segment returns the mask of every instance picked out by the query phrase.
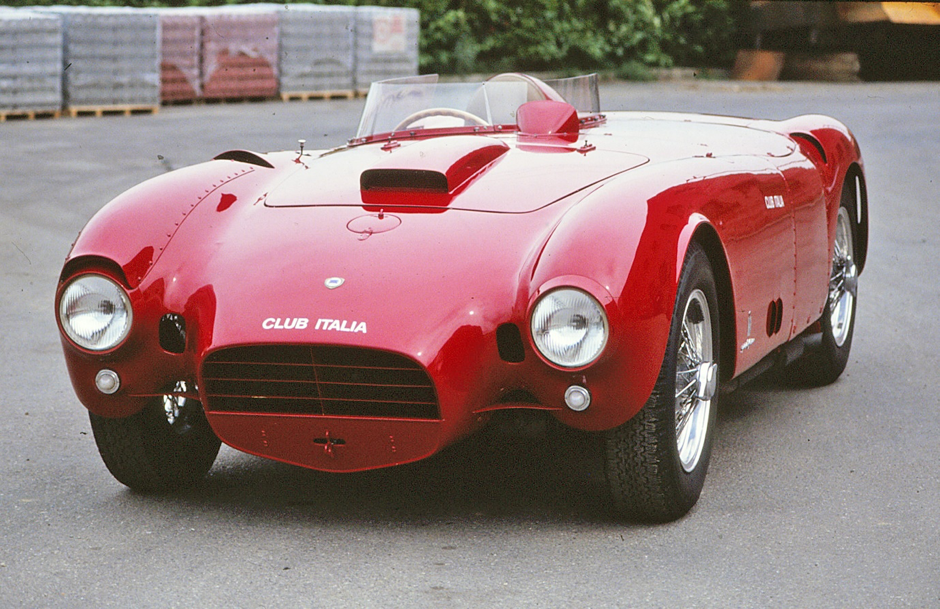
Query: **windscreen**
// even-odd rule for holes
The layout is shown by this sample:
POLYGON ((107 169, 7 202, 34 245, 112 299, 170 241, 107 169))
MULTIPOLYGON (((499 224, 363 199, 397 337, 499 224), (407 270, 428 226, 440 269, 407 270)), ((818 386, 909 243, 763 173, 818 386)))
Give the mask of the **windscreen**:
POLYGON ((586 75, 560 79, 544 80, 545 84, 551 87, 568 103, 574 107, 580 113, 596 114, 600 112, 599 92, 597 74, 586 75))
POLYGON ((599 100, 596 74, 544 82, 519 75, 509 74, 499 76, 482 83, 439 82, 437 74, 389 80, 373 83, 370 88, 356 137, 363 138, 378 134, 404 130, 472 126, 515 125, 517 108, 526 102, 541 99, 554 99, 567 101, 581 113, 599 113, 599 100))

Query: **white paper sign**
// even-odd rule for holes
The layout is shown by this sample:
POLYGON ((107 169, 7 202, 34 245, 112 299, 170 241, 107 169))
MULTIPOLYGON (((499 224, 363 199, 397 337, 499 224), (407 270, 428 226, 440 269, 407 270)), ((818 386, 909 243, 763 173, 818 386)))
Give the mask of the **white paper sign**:
POLYGON ((375 15, 373 19, 373 29, 372 52, 377 54, 405 53, 407 44, 405 26, 405 20, 403 15, 375 15))

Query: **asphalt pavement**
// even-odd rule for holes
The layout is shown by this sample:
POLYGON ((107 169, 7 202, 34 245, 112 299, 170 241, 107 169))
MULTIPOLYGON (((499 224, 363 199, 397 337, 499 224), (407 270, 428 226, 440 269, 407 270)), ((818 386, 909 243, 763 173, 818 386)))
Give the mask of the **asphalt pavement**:
POLYGON ((474 438, 427 461, 393 469, 342 476, 321 474, 223 449, 205 484, 194 491, 157 496, 133 493, 112 479, 97 454, 86 412, 73 394, 62 358, 52 305, 57 276, 70 244, 87 219, 109 199, 146 178, 238 148, 262 151, 295 148, 301 138, 309 149, 340 145, 355 132, 362 100, 165 107, 156 115, 17 121, 0 123, 0 333, 2 340, 0 426, 0 609, 12 607, 703 607, 940 607, 940 378, 938 292, 940 225, 940 83, 884 84, 682 82, 604 85, 600 95, 604 109, 672 110, 771 118, 818 112, 842 119, 857 135, 865 158, 871 211, 869 263, 860 281, 857 325, 851 357, 844 377, 829 387, 803 391, 759 381, 725 398, 720 409, 716 444, 704 492, 693 512, 675 523, 650 527, 612 520, 590 437, 560 435, 535 423, 474 438))

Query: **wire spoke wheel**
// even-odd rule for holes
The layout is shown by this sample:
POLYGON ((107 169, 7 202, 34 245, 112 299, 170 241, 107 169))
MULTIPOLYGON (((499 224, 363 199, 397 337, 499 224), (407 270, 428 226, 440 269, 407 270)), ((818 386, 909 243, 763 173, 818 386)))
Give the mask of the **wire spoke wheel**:
POLYGON ((605 432, 605 466, 614 506, 619 515, 644 521, 661 522, 674 520, 684 515, 695 505, 703 487, 710 457, 715 420, 719 362, 719 319, 717 287, 708 255, 698 243, 692 243, 686 256, 678 287, 666 351, 658 379, 646 404, 636 416, 619 427, 605 432))
POLYGON ((177 381, 170 392, 161 397, 167 423, 172 431, 179 435, 183 435, 190 431, 202 415, 201 408, 197 401, 187 395, 190 389, 186 381, 177 381))
POLYGON ((687 301, 683 317, 677 358, 675 404, 677 451, 684 471, 691 472, 697 465, 704 447, 710 412, 713 389, 708 388, 709 372, 714 364, 711 318, 707 300, 702 290, 695 290, 687 301))
POLYGON ((91 425, 101 457, 114 477, 128 487, 141 491, 167 491, 192 486, 202 479, 211 467, 220 448, 220 442, 208 424, 200 403, 186 381, 179 381, 165 388, 166 393, 153 399, 139 413, 123 418, 106 418, 90 413, 91 425))
POLYGON ((829 305, 830 323, 836 345, 841 347, 847 339, 852 322, 857 281, 857 273, 854 261, 854 246, 851 222, 848 211, 845 207, 840 207, 838 214, 832 264, 829 287, 829 305))

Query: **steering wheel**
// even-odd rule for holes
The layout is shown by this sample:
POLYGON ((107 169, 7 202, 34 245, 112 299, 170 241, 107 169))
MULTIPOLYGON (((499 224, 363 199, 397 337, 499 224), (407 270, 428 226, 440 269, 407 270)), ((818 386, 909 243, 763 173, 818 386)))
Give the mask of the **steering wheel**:
POLYGON ((440 107, 421 110, 413 113, 407 117, 394 127, 393 131, 397 131, 406 130, 409 126, 422 119, 434 116, 445 116, 458 118, 463 120, 467 123, 474 124, 478 126, 489 126, 489 123, 483 119, 471 113, 457 109, 445 108, 440 107))

